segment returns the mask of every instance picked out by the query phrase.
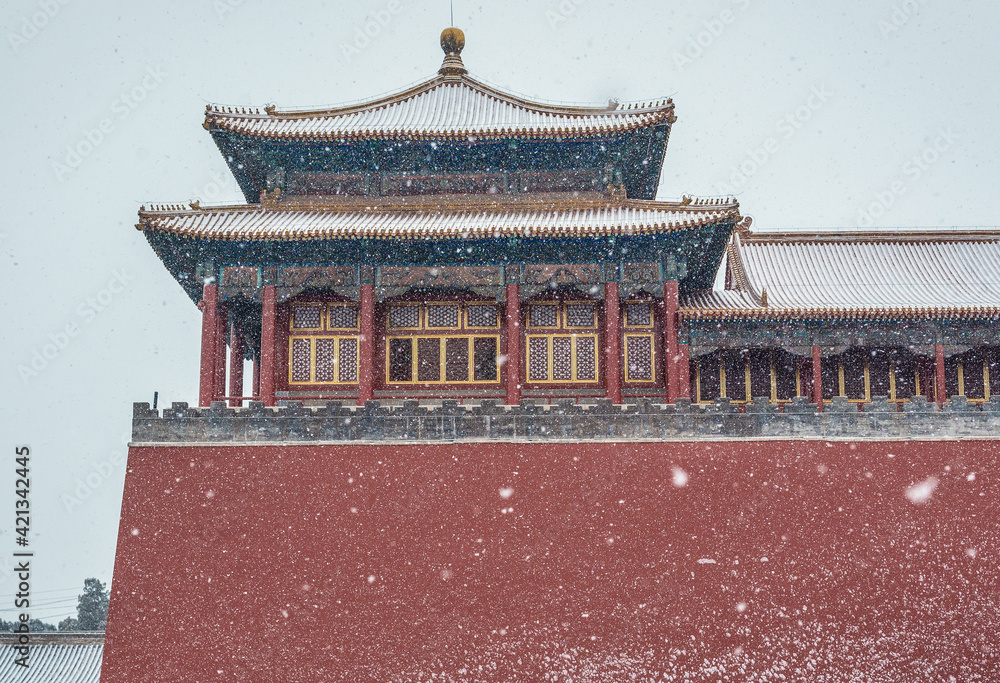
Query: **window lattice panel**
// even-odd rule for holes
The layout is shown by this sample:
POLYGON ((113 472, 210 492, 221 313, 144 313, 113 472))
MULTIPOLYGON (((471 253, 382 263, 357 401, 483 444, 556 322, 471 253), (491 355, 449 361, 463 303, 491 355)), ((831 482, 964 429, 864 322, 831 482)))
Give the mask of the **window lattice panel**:
POLYGON ((529 375, 531 380, 540 381, 544 381, 548 379, 548 339, 544 338, 534 337, 529 339, 529 350, 530 360, 529 375))
POLYGON ((357 308, 348 306, 331 306, 328 310, 329 329, 358 329, 358 312, 357 308))
POLYGON ((628 381, 653 381, 653 361, 652 338, 643 336, 629 336, 627 340, 628 381))
POLYGON ((576 337, 577 363, 577 374, 576 379, 580 381, 587 380, 596 380, 597 376, 596 357, 596 341, 594 337, 576 337))
POLYGON ((571 304, 566 306, 566 327, 590 328, 595 325, 595 306, 592 304, 571 304))
POLYGON ((293 309, 293 317, 292 327, 295 329, 317 329, 321 327, 321 308, 317 306, 298 306, 293 309))
POLYGON ((497 345, 498 341, 496 338, 485 337, 474 339, 474 379, 477 381, 496 381, 498 377, 497 352, 497 345))
POLYGON ((338 378, 340 382, 358 382, 358 340, 354 338, 342 338, 339 343, 339 351, 338 378))
POLYGON ((626 305, 626 325, 632 327, 650 327, 652 324, 652 319, 651 308, 649 304, 641 303, 631 303, 626 305))
POLYGON ((446 356, 445 361, 447 382, 467 382, 469 377, 469 340, 466 338, 450 338, 446 340, 446 356))
POLYGON ((408 338, 404 339, 389 339, 389 382, 409 382, 412 378, 412 346, 411 339, 408 338))
POLYGON ((554 337, 552 340, 552 380, 572 380, 572 339, 568 337, 554 337))
POLYGON ((335 374, 336 339, 316 339, 316 382, 332 382, 336 381, 335 374))
POLYGON ((420 382, 436 383, 440 381, 441 369, 440 365, 441 357, 441 348, 440 339, 436 338, 418 339, 417 344, 418 357, 417 380, 420 382))
POLYGON ((453 329, 459 327, 459 305, 434 305, 427 307, 427 324, 428 328, 442 328, 453 329))
POLYGON ((420 324, 420 310, 418 306, 400 306, 390 308, 389 315, 389 327, 398 329, 407 328, 417 328, 420 324))
POLYGON ((532 305, 529 310, 529 322, 532 327, 558 327, 558 306, 552 305, 532 305))
POLYGON ((311 378, 311 360, 310 356, 311 350, 311 341, 308 339, 294 339, 292 343, 292 382, 309 382, 311 378))
POLYGON ((493 328, 497 326, 498 322, 498 314, 496 306, 479 305, 468 306, 468 323, 469 327, 480 327, 493 328))

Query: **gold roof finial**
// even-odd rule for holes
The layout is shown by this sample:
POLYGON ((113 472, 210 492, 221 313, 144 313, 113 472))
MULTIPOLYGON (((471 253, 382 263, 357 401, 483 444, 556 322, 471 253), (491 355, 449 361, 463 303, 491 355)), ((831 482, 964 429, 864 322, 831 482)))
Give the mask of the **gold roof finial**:
POLYGON ((449 27, 442 32, 440 42, 442 49, 445 53, 445 58, 439 73, 444 76, 458 77, 468 72, 463 63, 460 55, 465 46, 465 36, 463 31, 455 27, 449 27))

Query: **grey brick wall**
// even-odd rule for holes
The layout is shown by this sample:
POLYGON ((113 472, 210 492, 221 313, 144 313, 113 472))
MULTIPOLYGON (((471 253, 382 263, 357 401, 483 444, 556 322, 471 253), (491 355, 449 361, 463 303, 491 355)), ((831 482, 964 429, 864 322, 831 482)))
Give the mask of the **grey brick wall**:
POLYGON ((596 441, 745 438, 838 439, 905 438, 982 438, 1000 435, 1000 396, 982 404, 970 403, 960 396, 951 398, 939 412, 935 404, 920 400, 905 404, 902 411, 880 396, 861 407, 836 398, 821 414, 803 398, 792 402, 781 412, 765 399, 755 399, 741 412, 725 398, 712 405, 693 405, 685 399, 672 406, 643 399, 626 405, 612 405, 608 399, 591 399, 578 405, 570 398, 546 406, 526 398, 518 406, 506 406, 495 400, 484 400, 475 405, 462 405, 451 399, 425 406, 417 401, 370 401, 363 408, 332 401, 321 407, 307 407, 298 401, 288 401, 273 409, 253 401, 248 408, 233 409, 218 401, 209 408, 194 408, 179 402, 159 413, 145 403, 134 403, 132 439, 134 443, 253 443, 373 441, 384 442, 478 440, 510 440, 533 441, 558 440, 596 441))

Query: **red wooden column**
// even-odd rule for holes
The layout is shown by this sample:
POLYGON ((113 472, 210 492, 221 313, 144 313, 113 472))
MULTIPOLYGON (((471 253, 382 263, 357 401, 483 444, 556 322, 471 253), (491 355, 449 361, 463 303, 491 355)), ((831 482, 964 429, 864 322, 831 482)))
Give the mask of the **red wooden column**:
POLYGON ((935 352, 936 366, 935 370, 936 386, 936 401, 939 409, 947 399, 947 393, 945 371, 944 346, 942 343, 935 343, 935 352))
POLYGON ((621 366, 623 350, 621 340, 621 322, 619 292, 618 282, 614 281, 605 282, 605 361, 606 395, 614 404, 622 404, 622 389, 621 366))
POLYGON ((272 285, 264 285, 262 293, 262 312, 260 368, 260 399, 268 406, 276 405, 275 394, 275 378, 276 338, 276 287, 272 285))
POLYGON ((679 366, 679 389, 678 398, 682 398, 691 399, 690 363, 690 346, 687 344, 678 344, 679 366))
POLYGON ((816 404, 818 412, 823 412, 823 406, 822 369, 821 348, 819 345, 812 345, 812 363, 813 385, 813 402, 816 404))
POLYGON ((359 348, 359 392, 357 404, 362 406, 374 397, 374 286, 371 282, 360 286, 360 330, 361 334, 359 348))
POLYGON ((520 403, 521 393, 520 384, 521 380, 520 361, 522 356, 521 343, 522 339, 520 321, 520 302, 519 283, 509 281, 506 285, 506 359, 505 363, 506 373, 505 377, 506 395, 505 402, 509 405, 516 405, 520 403))
MULTIPOLYGON (((229 397, 242 397, 243 393, 244 375, 243 377, 244 362, 243 339, 236 327, 235 323, 231 323, 230 330, 230 342, 229 397)), ((238 398, 230 398, 230 407, 238 407, 242 405, 242 400, 238 398)))
POLYGON ((226 375, 227 371, 226 354, 228 330, 228 312, 225 304, 219 305, 217 319, 215 372, 213 394, 213 398, 224 397, 226 392, 226 375))
POLYGON ((201 306, 203 319, 202 325, 199 400, 199 406, 207 408, 210 404, 214 387, 216 371, 215 366, 217 344, 215 338, 218 326, 218 284, 204 284, 201 306))
POLYGON ((666 400, 668 404, 673 404, 679 395, 679 375, 678 322, 679 300, 679 282, 675 280, 669 280, 664 283, 664 320, 666 375, 666 400))

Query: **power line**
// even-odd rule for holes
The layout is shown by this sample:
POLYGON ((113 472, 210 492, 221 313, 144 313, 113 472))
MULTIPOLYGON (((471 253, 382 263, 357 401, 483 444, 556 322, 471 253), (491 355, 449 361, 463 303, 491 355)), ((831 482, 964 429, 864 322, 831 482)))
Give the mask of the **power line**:
MULTIPOLYGON (((40 594, 60 592, 71 592, 82 593, 82 589, 78 588, 64 588, 62 589, 56 589, 37 591, 32 591, 32 595, 40 594)), ((0 594, 0 598, 5 597, 14 597, 15 594, 10 594, 4 595, 0 594)))

